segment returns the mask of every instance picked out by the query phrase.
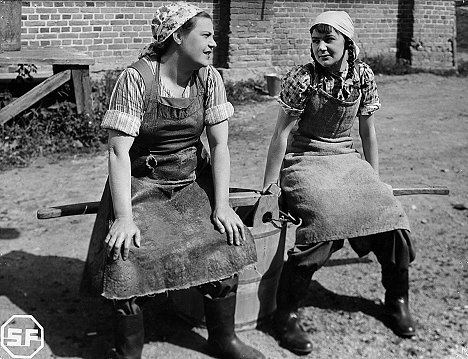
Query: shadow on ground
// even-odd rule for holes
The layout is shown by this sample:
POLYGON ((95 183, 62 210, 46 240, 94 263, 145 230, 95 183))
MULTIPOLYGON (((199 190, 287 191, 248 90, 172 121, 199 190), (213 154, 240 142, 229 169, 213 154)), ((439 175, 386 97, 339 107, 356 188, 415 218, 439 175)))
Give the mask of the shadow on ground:
MULTIPOLYGON (((102 359, 107 357, 113 346, 112 327, 112 312, 110 303, 100 298, 85 298, 79 295, 78 289, 84 262, 77 259, 53 256, 39 256, 21 251, 13 251, 0 257, 2 270, 0 276, 0 295, 5 296, 24 313, 31 314, 43 326, 46 344, 56 357, 77 357, 91 359, 102 359)), ((205 338, 190 329, 193 328, 175 314, 169 301, 166 296, 156 296, 146 303, 145 310, 145 342, 166 342, 189 349, 205 353, 205 338)), ((21 314, 12 312, 7 315, 21 314)))

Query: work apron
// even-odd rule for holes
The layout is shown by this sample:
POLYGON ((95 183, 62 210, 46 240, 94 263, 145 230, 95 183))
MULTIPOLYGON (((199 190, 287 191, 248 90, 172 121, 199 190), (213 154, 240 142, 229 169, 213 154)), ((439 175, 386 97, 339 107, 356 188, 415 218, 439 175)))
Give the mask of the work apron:
MULTIPOLYGON (((133 218, 141 233, 141 245, 138 249, 132 244, 128 258, 125 262, 120 258, 114 261, 106 255, 104 240, 114 220, 112 200, 108 182, 105 188, 93 230, 82 283, 82 293, 99 294, 109 299, 126 299, 194 286, 223 279, 235 274, 256 261, 255 243, 252 236, 245 226, 246 242, 243 246, 229 246, 225 235, 215 230, 210 218, 214 203, 213 184, 210 166, 200 136, 204 128, 204 96, 205 88, 201 78, 194 75, 190 98, 167 98, 160 96, 156 81, 149 81, 146 93, 146 110, 139 132, 130 151, 132 173, 131 180, 131 194, 133 218)), ((149 69, 140 61, 132 66, 143 73, 149 69)), ((159 78, 159 64, 155 75, 159 78)))
POLYGON ((306 244, 367 236, 397 229, 409 229, 409 221, 401 205, 392 194, 392 190, 384 184, 368 162, 360 158, 359 154, 353 147, 353 142, 350 134, 360 105, 361 95, 359 84, 355 84, 348 99, 340 100, 330 95, 317 86, 312 89, 303 114, 291 134, 281 173, 281 184, 287 209, 295 216, 299 217, 302 221, 296 232, 296 244, 306 244))

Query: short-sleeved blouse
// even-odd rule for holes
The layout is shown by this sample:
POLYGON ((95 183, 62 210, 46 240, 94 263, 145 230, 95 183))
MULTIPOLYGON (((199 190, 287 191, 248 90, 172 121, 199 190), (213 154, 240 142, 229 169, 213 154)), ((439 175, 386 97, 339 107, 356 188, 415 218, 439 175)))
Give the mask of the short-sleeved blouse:
MULTIPOLYGON (((108 109, 105 114, 100 127, 107 129, 111 129, 120 131, 131 136, 137 136, 144 113, 145 84, 143 78, 136 69, 129 67, 122 72, 117 80, 113 91, 111 97, 108 109)), ((207 66, 206 95, 205 100, 204 123, 207 125, 213 125, 226 120, 233 115, 234 111, 232 104, 228 102, 224 85, 222 78, 218 71, 212 66, 207 66)), ((177 97, 167 90, 159 80, 160 94, 165 97, 177 97)), ((190 93, 190 86, 195 86, 191 80, 184 91, 183 97, 189 97, 190 93)), ((150 66, 154 76, 156 73, 156 63, 144 58, 150 66)))
POLYGON ((346 79, 348 71, 346 69, 338 75, 331 74, 317 68, 315 68, 314 64, 300 65, 293 68, 284 76, 282 83, 282 89, 278 101, 286 113, 293 117, 299 117, 303 112, 305 108, 307 100, 313 88, 320 88, 337 99, 344 100, 351 94, 352 86, 358 86, 362 94, 358 114, 363 115, 371 115, 381 107, 373 71, 368 65, 361 61, 356 60, 353 75, 350 79, 346 79))

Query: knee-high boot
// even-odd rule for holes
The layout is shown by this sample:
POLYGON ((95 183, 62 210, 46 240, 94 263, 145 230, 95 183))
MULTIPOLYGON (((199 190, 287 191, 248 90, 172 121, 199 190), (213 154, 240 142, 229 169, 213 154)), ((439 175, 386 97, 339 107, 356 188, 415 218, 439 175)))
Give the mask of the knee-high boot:
POLYGON ((115 348, 116 359, 140 359, 144 343, 144 335, 143 312, 140 311, 135 314, 126 315, 116 312, 114 315, 114 326, 115 348))
POLYGON ((398 336, 405 337, 411 337, 416 334, 415 323, 410 313, 409 306, 409 263, 415 257, 411 247, 411 240, 406 232, 399 230, 388 232, 388 237, 378 250, 374 251, 382 267, 382 283, 386 291, 385 296, 385 307, 388 318, 388 325, 398 336))
POLYGON ((280 338, 280 345, 297 354, 302 355, 310 353, 313 348, 312 340, 307 332, 303 329, 298 311, 300 301, 306 294, 312 278, 313 270, 302 270, 294 266, 290 263, 286 262, 283 267, 279 283, 277 294, 277 308, 274 318, 274 324, 280 338))
POLYGON ((385 306, 388 317, 388 322, 389 326, 398 336, 405 337, 413 337, 416 333, 415 324, 410 313, 409 306, 408 283, 408 270, 398 268, 394 265, 388 265, 382 268, 382 281, 386 290, 385 297, 385 306))
POLYGON ((265 359, 264 355, 257 350, 247 345, 240 340, 235 333, 234 326, 234 318, 236 302, 236 292, 231 292, 225 297, 212 299, 204 296, 205 319, 208 332, 208 343, 210 351, 214 354, 223 359, 265 359))

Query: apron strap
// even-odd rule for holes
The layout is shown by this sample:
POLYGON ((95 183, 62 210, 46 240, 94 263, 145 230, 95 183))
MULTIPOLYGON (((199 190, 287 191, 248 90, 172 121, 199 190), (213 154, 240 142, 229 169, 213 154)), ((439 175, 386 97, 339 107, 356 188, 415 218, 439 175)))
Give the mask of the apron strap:
POLYGON ((130 65, 129 67, 133 68, 138 71, 140 75, 143 79, 145 87, 144 112, 147 109, 150 99, 152 91, 152 87, 154 82, 154 75, 150 67, 146 61, 142 58, 130 65))

